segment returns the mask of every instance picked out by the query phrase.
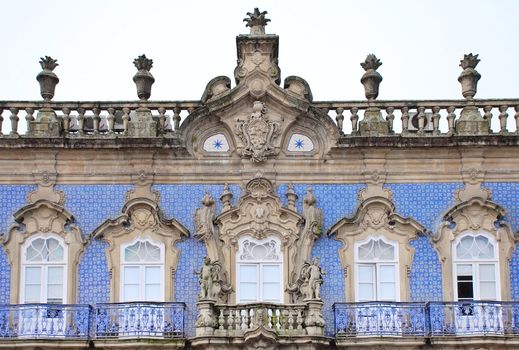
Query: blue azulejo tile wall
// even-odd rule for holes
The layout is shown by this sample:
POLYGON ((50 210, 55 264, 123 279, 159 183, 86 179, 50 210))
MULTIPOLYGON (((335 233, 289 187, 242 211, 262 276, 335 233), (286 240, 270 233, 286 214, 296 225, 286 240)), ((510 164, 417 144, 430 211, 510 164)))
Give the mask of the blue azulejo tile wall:
MULTIPOLYGON (((14 219, 13 214, 18 210, 28 204, 27 199, 28 194, 38 188, 34 185, 0 185, 0 236, 6 235, 11 225, 14 224, 14 219)), ((3 247, 0 247, 0 303, 9 303, 10 297, 10 267, 8 258, 3 247)), ((2 237, 0 237, 0 241, 2 241, 2 237)))

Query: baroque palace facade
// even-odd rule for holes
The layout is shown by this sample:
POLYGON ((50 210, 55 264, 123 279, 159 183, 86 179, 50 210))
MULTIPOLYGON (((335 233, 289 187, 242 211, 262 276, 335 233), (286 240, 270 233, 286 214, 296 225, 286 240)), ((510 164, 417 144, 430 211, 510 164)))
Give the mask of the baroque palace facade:
POLYGON ((519 225, 519 133, 507 131, 519 123, 519 99, 476 100, 478 55, 467 54, 461 62, 462 100, 430 101, 376 101, 382 76, 376 71, 381 63, 373 54, 366 57, 362 79, 367 99, 363 101, 314 101, 307 81, 294 75, 281 80, 278 64, 278 35, 265 34, 266 14, 255 9, 245 20, 251 33, 236 37, 238 61, 233 88, 229 77, 219 76, 209 82, 199 101, 149 101, 154 78, 150 72, 152 61, 143 55, 135 60, 138 101, 102 102, 52 102, 58 78, 53 71, 58 63, 50 57, 41 58, 42 72, 38 75, 43 101, 0 101, 0 119, 10 126, 0 139, 0 348, 48 349, 197 348, 203 349, 432 348, 500 349, 519 348, 519 252, 516 248, 519 225), (499 120, 499 130, 491 130, 491 119, 499 120), (27 124, 18 129, 21 117, 27 124))

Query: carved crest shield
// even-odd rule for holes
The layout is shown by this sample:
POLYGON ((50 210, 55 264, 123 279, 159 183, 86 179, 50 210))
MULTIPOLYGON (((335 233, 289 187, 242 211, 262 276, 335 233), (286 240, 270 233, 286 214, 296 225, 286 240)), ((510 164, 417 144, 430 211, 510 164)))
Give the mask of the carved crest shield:
POLYGON ((246 156, 250 156, 252 161, 256 162, 260 162, 265 160, 267 156, 277 153, 272 143, 279 136, 279 124, 270 120, 266 115, 266 108, 263 102, 255 101, 253 107, 253 113, 248 116, 247 120, 238 120, 236 127, 236 134, 241 139, 244 144, 244 148, 242 154, 246 156))

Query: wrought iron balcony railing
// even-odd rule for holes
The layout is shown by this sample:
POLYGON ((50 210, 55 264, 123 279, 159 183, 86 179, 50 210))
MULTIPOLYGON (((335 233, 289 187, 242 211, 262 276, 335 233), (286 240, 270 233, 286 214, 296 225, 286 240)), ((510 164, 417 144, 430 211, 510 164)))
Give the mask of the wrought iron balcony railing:
POLYGON ((132 302, 133 303, 97 304, 95 307, 95 328, 94 330, 96 338, 119 338, 130 337, 134 338, 147 337, 159 337, 164 338, 183 337, 184 323, 184 304, 180 303, 168 303, 132 302))
POLYGON ((346 336, 350 337, 361 336, 425 336, 427 332, 426 304, 422 303, 403 303, 381 302, 364 302, 362 303, 353 303, 335 304, 334 308, 335 312, 335 323, 336 335, 339 337, 346 336))
POLYGON ((86 339, 90 338, 92 307, 88 305, 43 304, 22 304, 20 305, 0 305, 0 338, 63 338, 86 339))
POLYGON ((38 304, 0 305, 0 339, 76 339, 139 338, 184 338, 184 303, 174 302, 165 303, 135 302, 133 303, 99 304, 94 306, 88 305, 38 304))
POLYGON ((391 302, 339 303, 334 305, 335 321, 336 338, 351 337, 394 336, 401 337, 439 337, 454 336, 519 335, 519 302, 471 301, 458 302, 403 303, 391 302))

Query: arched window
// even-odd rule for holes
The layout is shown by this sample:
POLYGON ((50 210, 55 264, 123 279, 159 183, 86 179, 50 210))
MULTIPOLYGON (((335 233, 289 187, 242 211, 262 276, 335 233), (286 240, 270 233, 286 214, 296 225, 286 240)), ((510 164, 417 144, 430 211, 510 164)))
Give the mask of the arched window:
POLYGON ((138 240, 134 242, 126 245, 121 250, 121 280, 120 299, 122 302, 127 301, 164 301, 164 244, 155 244, 148 240, 138 240))
POLYGON ((475 233, 468 233, 461 236, 453 242, 453 251, 454 255, 453 262, 454 288, 454 296, 456 300, 496 300, 499 294, 499 280, 497 244, 487 235, 475 233))
POLYGON ((66 301, 67 289, 67 249, 61 237, 53 235, 44 237, 36 236, 26 242, 22 249, 21 303, 63 303, 66 301))
POLYGON ((236 256, 237 284, 237 303, 243 303, 260 301, 271 302, 277 302, 281 303, 283 299, 283 257, 281 251, 281 243, 279 239, 275 237, 271 237, 261 240, 257 240, 251 237, 242 237, 239 241, 238 251, 236 256))
POLYGON ((398 266, 398 245, 393 242, 387 242, 381 238, 372 238, 367 241, 358 243, 355 250, 356 274, 356 291, 357 301, 372 301, 376 300, 385 301, 399 301, 398 266))

